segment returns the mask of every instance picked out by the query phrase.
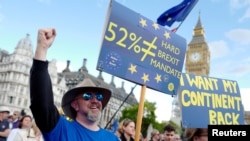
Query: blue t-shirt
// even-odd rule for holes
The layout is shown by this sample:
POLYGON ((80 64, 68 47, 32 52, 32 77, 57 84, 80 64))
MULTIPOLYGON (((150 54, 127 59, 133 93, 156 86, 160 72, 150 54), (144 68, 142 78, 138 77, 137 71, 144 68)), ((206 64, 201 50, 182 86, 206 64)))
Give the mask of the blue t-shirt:
POLYGON ((97 131, 93 131, 86 128, 77 122, 75 121, 69 121, 62 117, 61 116, 57 124, 53 130, 51 132, 47 133, 43 133, 45 141, 108 141, 119 141, 118 137, 113 133, 109 131, 102 128, 99 128, 101 129, 97 131))

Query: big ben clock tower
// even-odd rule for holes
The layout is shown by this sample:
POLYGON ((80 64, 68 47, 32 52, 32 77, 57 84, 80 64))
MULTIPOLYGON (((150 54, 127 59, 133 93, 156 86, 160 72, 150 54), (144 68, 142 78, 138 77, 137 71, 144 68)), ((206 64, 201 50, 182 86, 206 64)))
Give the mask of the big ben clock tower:
POLYGON ((210 52, 207 44, 205 40, 205 32, 203 28, 201 22, 200 17, 199 15, 198 21, 194 29, 193 33, 193 37, 191 41, 188 45, 186 56, 186 62, 185 69, 186 73, 200 75, 204 76, 208 76, 209 75, 210 67, 210 52))

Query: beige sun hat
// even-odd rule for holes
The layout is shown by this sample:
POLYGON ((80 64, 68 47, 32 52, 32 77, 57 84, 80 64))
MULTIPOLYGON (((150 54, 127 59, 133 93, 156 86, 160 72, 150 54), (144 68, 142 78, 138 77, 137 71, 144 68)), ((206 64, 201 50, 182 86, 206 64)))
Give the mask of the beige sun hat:
POLYGON ((10 113, 10 109, 8 107, 0 105, 0 112, 3 113, 1 112, 6 112, 10 113))
POLYGON ((67 91, 64 95, 62 99, 62 106, 61 104, 64 114, 70 118, 75 119, 76 113, 76 111, 71 107, 71 103, 75 98, 78 95, 85 92, 97 92, 103 94, 102 107, 103 110, 105 106, 106 106, 111 96, 111 92, 110 90, 106 88, 98 87, 93 83, 91 79, 87 78, 86 78, 74 88, 67 91))

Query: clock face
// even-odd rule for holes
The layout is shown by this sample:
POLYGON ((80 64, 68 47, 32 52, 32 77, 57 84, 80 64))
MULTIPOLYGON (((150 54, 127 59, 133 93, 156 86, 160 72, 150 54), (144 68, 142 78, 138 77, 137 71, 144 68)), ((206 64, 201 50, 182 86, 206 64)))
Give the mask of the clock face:
POLYGON ((198 62, 201 58, 201 54, 198 52, 194 52, 190 54, 190 61, 193 62, 198 62))

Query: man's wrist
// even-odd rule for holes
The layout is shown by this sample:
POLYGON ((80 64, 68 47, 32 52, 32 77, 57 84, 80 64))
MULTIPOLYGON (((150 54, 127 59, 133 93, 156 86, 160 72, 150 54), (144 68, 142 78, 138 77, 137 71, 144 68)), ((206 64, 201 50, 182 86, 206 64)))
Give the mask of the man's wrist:
POLYGON ((44 48, 38 45, 35 53, 34 59, 43 61, 47 61, 46 60, 47 49, 44 48))

